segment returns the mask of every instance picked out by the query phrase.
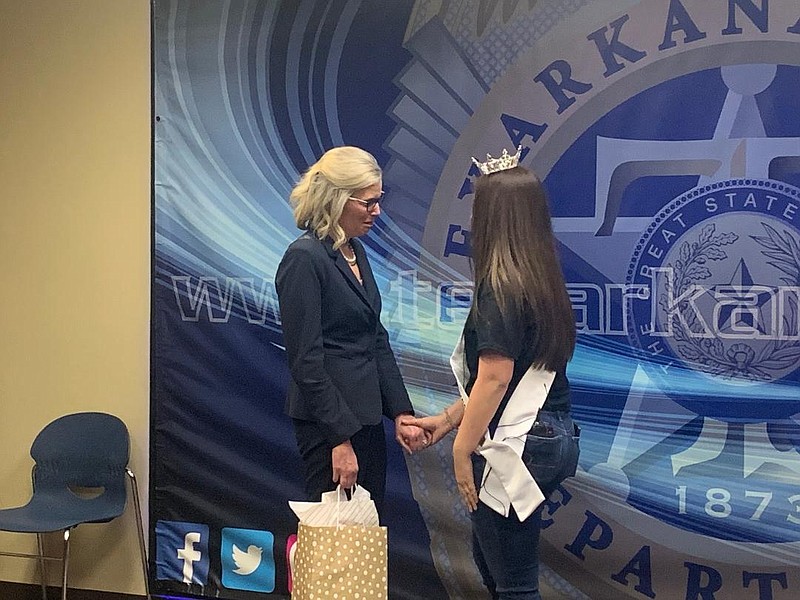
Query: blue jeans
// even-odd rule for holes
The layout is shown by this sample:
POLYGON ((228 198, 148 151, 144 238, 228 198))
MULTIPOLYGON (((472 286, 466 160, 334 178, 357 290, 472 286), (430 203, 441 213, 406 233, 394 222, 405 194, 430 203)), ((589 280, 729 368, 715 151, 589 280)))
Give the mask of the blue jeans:
MULTIPOLYGON (((471 515, 473 530, 473 555, 484 583, 495 600, 541 600, 538 587, 540 518, 541 507, 524 521, 520 522, 512 506, 509 517, 505 517, 479 501, 478 508, 471 515)), ((567 477, 574 475, 578 458, 578 431, 567 412, 540 412, 536 424, 528 436, 522 458, 546 497, 567 477)), ((473 454, 473 470, 477 487, 480 483, 486 459, 473 454)))

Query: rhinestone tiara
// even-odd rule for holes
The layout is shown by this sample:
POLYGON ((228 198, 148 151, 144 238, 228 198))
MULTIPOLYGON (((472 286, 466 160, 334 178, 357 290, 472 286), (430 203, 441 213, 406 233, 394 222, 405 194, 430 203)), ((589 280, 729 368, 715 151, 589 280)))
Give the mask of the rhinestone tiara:
POLYGON ((498 158, 493 158, 487 153, 487 160, 483 163, 472 157, 472 161, 476 165, 483 175, 487 175, 493 173, 513 168, 518 166, 522 148, 521 144, 514 155, 510 155, 506 149, 503 149, 501 156, 498 158))

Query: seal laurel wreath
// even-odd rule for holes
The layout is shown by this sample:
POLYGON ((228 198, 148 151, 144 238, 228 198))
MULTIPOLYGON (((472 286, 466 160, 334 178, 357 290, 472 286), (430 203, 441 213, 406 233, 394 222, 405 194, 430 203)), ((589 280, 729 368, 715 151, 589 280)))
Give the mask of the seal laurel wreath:
MULTIPOLYGON (((757 353, 751 345, 744 343, 733 344, 727 349, 719 337, 710 338, 690 335, 694 333, 705 333, 693 310, 686 310, 689 301, 678 302, 678 308, 685 317, 682 321, 669 305, 669 298, 681 297, 695 282, 711 278, 711 273, 706 264, 709 260, 716 261, 727 259, 727 254, 722 247, 736 242, 739 236, 732 232, 715 235, 716 228, 713 222, 702 229, 696 242, 683 242, 680 248, 679 259, 667 266, 673 269, 674 279, 666 278, 665 293, 660 296, 659 303, 666 313, 671 315, 674 338, 678 343, 678 351, 682 358, 699 365, 710 374, 727 378, 741 378, 758 381, 767 381, 773 379, 771 372, 787 368, 800 359, 800 342, 789 340, 771 340, 757 353)), ((800 243, 786 231, 785 237, 769 225, 762 223, 768 236, 751 236, 753 240, 766 249, 761 253, 773 260, 768 263, 787 275, 780 279, 792 287, 800 284, 800 243)), ((784 331, 791 332, 797 329, 798 308, 796 299, 790 299, 788 316, 784 317, 784 331)))
POLYGON ((723 375, 741 365, 749 371, 749 364, 753 358, 748 355, 755 352, 750 348, 736 348, 738 344, 729 348, 735 355, 728 357, 722 341, 718 338, 699 337, 690 334, 703 332, 703 327, 698 321, 694 310, 687 310, 689 301, 680 301, 677 307, 685 318, 683 322, 669 305, 669 298, 681 297, 695 282, 709 278, 713 275, 706 265, 709 260, 717 261, 727 259, 727 254, 721 246, 732 244, 739 239, 736 233, 725 233, 715 236, 716 227, 713 223, 703 227, 696 242, 685 241, 680 247, 678 260, 666 266, 672 270, 674 277, 666 279, 665 293, 660 296, 659 303, 666 314, 671 316, 674 339, 679 342, 678 351, 683 359, 703 365, 704 370, 714 375, 723 375), (739 357, 744 354, 744 361, 739 357))
MULTIPOLYGON (((762 221, 762 225, 768 236, 750 236, 753 240, 763 247, 762 254, 771 259, 768 264, 788 276, 780 278, 782 282, 800 292, 800 242, 788 230, 784 230, 783 235, 774 228, 762 221)), ((764 368, 771 369, 784 369, 800 362, 800 340, 783 339, 777 340, 772 339, 766 347, 762 349, 761 356, 764 368)), ((788 295, 788 314, 784 315, 783 331, 789 334, 787 338, 798 332, 798 304, 800 300, 797 295, 788 295)))

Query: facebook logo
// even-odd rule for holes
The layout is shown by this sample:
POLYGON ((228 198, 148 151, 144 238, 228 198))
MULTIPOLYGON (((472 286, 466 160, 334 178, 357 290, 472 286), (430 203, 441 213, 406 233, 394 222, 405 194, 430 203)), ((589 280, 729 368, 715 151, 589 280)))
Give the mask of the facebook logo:
POLYGON ((162 580, 171 580, 180 581, 186 584, 197 584, 205 587, 208 578, 209 566, 209 555, 208 551, 209 529, 207 525, 193 523, 173 521, 158 521, 155 528, 156 538, 156 578, 162 580))
POLYGON ((273 554, 274 535, 268 531, 231 528, 223 528, 221 543, 222 583, 226 588, 259 592, 272 592, 275 587, 275 566, 273 554))

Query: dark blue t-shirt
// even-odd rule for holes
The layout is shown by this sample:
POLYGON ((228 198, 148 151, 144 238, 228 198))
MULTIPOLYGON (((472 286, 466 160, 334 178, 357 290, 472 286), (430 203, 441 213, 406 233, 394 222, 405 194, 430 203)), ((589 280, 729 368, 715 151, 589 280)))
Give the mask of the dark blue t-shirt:
MULTIPOLYGON (((532 315, 525 317, 513 314, 503 314, 489 285, 481 285, 476 292, 476 301, 478 305, 478 317, 471 311, 464 328, 465 355, 470 377, 465 389, 469 395, 477 377, 479 354, 483 351, 491 351, 514 360, 513 376, 498 410, 490 423, 489 429, 493 433, 502 412, 521 379, 532 364, 535 356, 534 348, 535 320, 532 315)), ((565 366, 556 371, 555 378, 542 410, 553 411, 570 411, 570 389, 565 366)))

